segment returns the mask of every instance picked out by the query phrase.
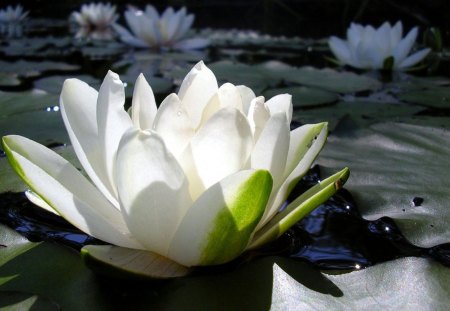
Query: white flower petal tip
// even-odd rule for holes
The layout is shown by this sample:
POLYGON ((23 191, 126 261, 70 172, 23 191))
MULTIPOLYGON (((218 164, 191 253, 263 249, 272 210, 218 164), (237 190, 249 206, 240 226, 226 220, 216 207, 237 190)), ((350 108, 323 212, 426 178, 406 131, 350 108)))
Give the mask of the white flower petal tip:
POLYGON ((354 23, 351 24, 347 31, 347 41, 333 36, 329 38, 328 42, 330 49, 340 64, 347 65, 360 69, 379 70, 401 70, 415 65, 423 59, 427 53, 420 51, 411 55, 412 50, 418 33, 418 28, 414 27, 403 39, 402 36, 403 26, 400 21, 393 26, 387 22, 383 23, 380 27, 376 29, 372 26, 364 26, 354 23), (388 67, 386 61, 389 60, 388 67))
POLYGON ((190 38, 190 31, 195 17, 191 14, 186 14, 186 8, 182 7, 178 12, 169 7, 160 15, 153 6, 147 5, 144 11, 133 7, 128 8, 124 15, 130 31, 120 26, 113 26, 124 43, 131 45, 135 47, 144 48, 184 50, 193 50, 206 48, 210 43, 208 39, 204 38, 190 38))
POLYGON ((155 279, 168 279, 182 277, 190 274, 193 270, 188 268, 159 255, 149 251, 131 249, 108 245, 87 245, 82 248, 81 252, 82 258, 88 267, 92 268, 96 271, 100 271, 109 276, 122 279, 144 279, 148 278, 155 279))
MULTIPOLYGON (((214 73, 201 61, 192 68, 183 81, 177 94, 171 94, 157 107, 151 87, 141 74, 137 79, 129 113, 124 110, 124 86, 118 75, 112 71, 108 72, 98 92, 83 82, 75 79, 66 80, 60 98, 61 114, 76 154, 90 181, 67 161, 46 147, 20 136, 3 136, 3 147, 12 166, 33 191, 29 196, 31 201, 45 209, 54 210, 84 232, 116 246, 90 246, 84 249, 87 257, 132 274, 158 278, 185 276, 190 270, 185 267, 222 264, 234 259, 250 247, 254 248, 272 240, 326 199, 348 177, 348 170, 335 175, 303 194, 282 212, 278 212, 297 181, 306 174, 325 143, 327 135, 327 123, 307 124, 290 132, 290 122, 292 118, 292 97, 287 94, 277 95, 267 101, 247 87, 227 83, 219 87, 214 73)), ((158 14, 150 5, 143 14, 151 16, 158 14)), ((163 13, 167 17, 176 14, 172 9, 163 13)))

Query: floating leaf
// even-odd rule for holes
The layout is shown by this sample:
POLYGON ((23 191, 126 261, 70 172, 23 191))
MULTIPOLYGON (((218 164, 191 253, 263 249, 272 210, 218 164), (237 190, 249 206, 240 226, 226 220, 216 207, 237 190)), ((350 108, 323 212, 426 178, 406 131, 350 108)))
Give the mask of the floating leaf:
POLYGON ((39 62, 30 61, 18 60, 20 61, 12 62, 0 61, 0 71, 4 73, 14 73, 22 77, 34 77, 39 75, 43 72, 50 71, 71 71, 80 69, 78 65, 69 64, 60 62, 46 61, 37 61, 39 62))
POLYGON ((278 94, 288 93, 293 96, 292 100, 293 100, 294 109, 300 107, 306 107, 317 106, 332 103, 338 100, 339 97, 338 94, 315 88, 305 87, 300 86, 298 87, 291 87, 272 89, 267 90, 263 94, 266 98, 270 98, 278 94))
POLYGON ((443 108, 450 109, 450 88, 446 87, 435 87, 429 89, 412 91, 404 93, 398 95, 398 98, 403 101, 409 102, 426 106, 437 108, 443 108))
POLYGON ((427 247, 450 242, 450 214, 448 210, 448 190, 450 186, 448 175, 450 164, 450 131, 438 128, 398 123, 384 123, 373 125, 369 128, 352 132, 351 136, 330 136, 318 162, 322 165, 336 169, 347 164, 353 174, 347 183, 347 187, 354 195, 364 217, 372 219, 388 216, 395 219, 403 233, 414 244, 427 247), (424 199, 423 204, 415 207, 412 201, 416 196, 424 199))
POLYGON ((61 92, 62 87, 65 80, 71 78, 75 78, 79 79, 88 84, 95 89, 99 89, 100 85, 100 81, 97 79, 89 75, 60 75, 56 76, 52 76, 39 79, 34 81, 34 87, 40 90, 46 91, 46 92, 59 95, 61 92))
POLYGON ((20 85, 21 81, 18 79, 16 74, 12 73, 6 73, 0 72, 0 86, 4 87, 7 86, 15 86, 20 85))

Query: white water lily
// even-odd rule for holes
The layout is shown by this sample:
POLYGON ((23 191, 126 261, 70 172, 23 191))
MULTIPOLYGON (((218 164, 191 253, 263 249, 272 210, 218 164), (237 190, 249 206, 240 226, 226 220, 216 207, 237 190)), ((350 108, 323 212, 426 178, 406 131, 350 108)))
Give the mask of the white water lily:
POLYGON ((388 69, 401 70, 412 66, 424 59, 431 49, 426 48, 411 54, 410 53, 416 40, 419 28, 415 27, 403 38, 403 27, 400 21, 393 26, 386 22, 377 29, 369 25, 363 26, 353 22, 347 31, 347 41, 333 36, 329 39, 329 45, 332 51, 340 63, 345 64, 362 69, 388 69))
POLYGON ((209 44, 209 40, 202 38, 190 38, 189 35, 194 19, 194 14, 188 14, 186 8, 184 7, 177 11, 170 7, 166 8, 164 12, 160 15, 156 9, 151 5, 147 5, 143 10, 130 6, 124 14, 126 21, 131 32, 119 24, 115 24, 114 27, 118 33, 122 41, 132 46, 140 48, 168 48, 181 50, 198 49, 204 48, 209 44))
POLYGON ((111 27, 113 23, 115 23, 118 18, 116 11, 116 6, 112 5, 109 3, 90 3, 88 4, 83 4, 79 12, 77 11, 72 12, 71 19, 76 22, 78 29, 76 36, 81 38, 88 37, 95 39, 113 39, 113 33, 111 27))
POLYGON ((91 3, 87 4, 83 4, 79 12, 78 11, 72 12, 71 16, 73 20, 77 22, 80 27, 89 28, 102 29, 110 27, 118 18, 118 16, 116 13, 116 6, 114 6, 109 3, 91 3))
POLYGON ((4 9, 0 10, 0 34, 3 34, 9 37, 20 37, 23 32, 23 27, 22 22, 25 20, 29 13, 28 11, 24 11, 23 7, 20 5, 15 6, 17 7, 9 6, 4 9))
MULTIPOLYGON (((220 264, 232 260, 246 250, 258 247, 277 238, 300 219, 334 193, 348 177, 348 168, 326 179, 303 194, 279 212, 293 186, 307 172, 326 141, 327 123, 304 125, 290 132, 292 113, 291 95, 280 94, 267 101, 262 97, 256 97, 250 88, 225 83, 219 88, 213 72, 200 61, 186 76, 178 93, 167 96, 158 109, 151 89, 142 74, 137 78, 130 111, 124 111, 124 87, 118 75, 109 71, 98 92, 80 80, 70 79, 64 83, 60 99, 61 113, 75 152, 92 183, 67 161, 48 148, 24 137, 13 135, 3 137, 3 147, 13 167, 36 194, 27 196, 35 203, 47 209, 52 209, 83 231, 97 238, 125 249, 120 253, 145 254, 145 258, 156 253, 186 267, 190 266, 220 264)), ((111 260, 118 248, 108 249, 106 259, 111 260)), ((147 268, 152 265, 140 262, 147 268)))

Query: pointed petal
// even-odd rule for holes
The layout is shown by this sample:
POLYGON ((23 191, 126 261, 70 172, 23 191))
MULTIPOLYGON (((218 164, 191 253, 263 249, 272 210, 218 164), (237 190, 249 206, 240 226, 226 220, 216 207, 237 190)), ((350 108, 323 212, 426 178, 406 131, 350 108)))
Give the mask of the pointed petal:
POLYGON ((243 111, 245 115, 248 115, 249 108, 252 101, 252 100, 256 98, 256 96, 254 92, 248 87, 243 85, 239 85, 238 84, 237 89, 241 96, 241 99, 243 107, 243 111))
POLYGON ((396 65, 403 62, 403 61, 407 56, 410 52, 416 40, 416 38, 418 33, 418 29, 419 28, 415 27, 406 35, 406 37, 402 39, 394 50, 393 52, 393 56, 395 60, 394 66, 398 66, 396 65))
POLYGON ((97 101, 98 95, 97 91, 90 87, 85 83, 77 79, 67 79, 64 83, 60 98, 60 102, 61 114, 72 145, 77 156, 84 169, 92 181, 103 194, 118 208, 118 203, 113 189, 108 180, 108 175, 103 163, 104 161, 101 153, 97 124, 97 101))
POLYGON ((170 242, 187 209, 192 203, 189 194, 187 181, 183 171, 176 160, 165 147, 164 142, 155 132, 130 130, 126 133, 121 141, 120 148, 117 156, 116 179, 122 210, 124 217, 129 229, 133 235, 146 249, 157 253, 166 256, 170 242))
POLYGON ((262 131, 270 117, 270 110, 266 105, 264 101, 264 97, 260 96, 254 99, 253 99, 250 105, 248 112, 248 119, 254 138, 254 142, 257 142, 259 138, 262 131))
POLYGON ((328 41, 329 47, 340 63, 345 64, 351 64, 351 57, 349 48, 347 42, 339 38, 332 36, 328 41))
POLYGON ((58 212, 54 209, 43 199, 36 193, 29 189, 26 192, 25 190, 25 194, 28 200, 34 204, 46 210, 59 216, 60 216, 58 212))
POLYGON ((187 112, 176 94, 171 94, 163 100, 159 108, 154 123, 154 129, 163 139, 167 147, 175 157, 178 159, 180 155, 189 143, 190 139, 194 136, 195 132, 190 120, 187 112))
POLYGON ((219 89, 216 94, 212 96, 210 100, 203 110, 202 115, 200 126, 201 127, 208 121, 211 116, 221 109, 226 108, 233 108, 237 109, 242 112, 243 112, 242 102, 240 94, 237 88, 233 84, 229 83, 224 83, 219 89))
POLYGON ((327 133, 327 122, 313 125, 309 124, 301 127, 291 132, 290 149, 288 154, 285 172, 285 178, 283 182, 275 196, 271 197, 267 210, 257 228, 259 229, 271 219, 278 211, 295 185, 307 172, 323 147, 326 141, 327 133))
POLYGON ((289 124, 291 123, 293 110, 292 101, 292 96, 289 94, 281 94, 275 96, 270 99, 265 103, 266 105, 270 111, 271 116, 277 113, 278 112, 285 112, 289 124))
POLYGON ((153 122, 157 112, 157 108, 156 103, 153 92, 150 86, 146 80, 142 73, 138 77, 135 84, 132 101, 132 120, 134 125, 142 130, 151 129, 153 125, 153 122))
POLYGON ((392 49, 396 47, 400 41, 402 37, 403 33, 403 28, 402 23, 403 22, 399 21, 392 27, 390 34, 391 46, 392 49))
POLYGON ((140 39, 132 35, 127 29, 120 25, 116 23, 112 25, 113 29, 119 34, 120 38, 120 40, 129 45, 132 46, 140 48, 148 48, 149 46, 147 43, 140 39))
POLYGON ((176 34, 175 35, 173 39, 175 40, 173 41, 177 41, 183 38, 184 38, 191 28, 195 18, 193 14, 190 14, 185 16, 180 24, 176 34))
POLYGON ((398 68, 406 68, 414 65, 418 63, 424 59, 429 53, 431 50, 430 48, 426 48, 416 52, 409 56, 398 65, 398 68))
POLYGON ((286 114, 283 112, 279 112, 272 116, 268 121, 262 132, 260 137, 253 149, 251 156, 251 168, 256 169, 266 169, 271 173, 273 180, 274 188, 278 188, 283 178, 289 148, 290 138, 290 127, 287 121, 286 114))
POLYGON ((193 67, 193 68, 184 79, 179 89, 178 95, 186 109, 192 121, 194 128, 197 127, 201 120, 203 110, 211 98, 218 90, 218 86, 216 78, 212 71, 201 61, 193 67))
POLYGON ((257 248, 267 243, 275 240, 279 237, 295 224, 317 207, 326 201, 338 190, 341 188, 348 178, 349 174, 349 168, 344 168, 344 169, 314 186, 305 192, 288 205, 283 211, 279 213, 268 223, 260 230, 255 235, 248 249, 252 249, 257 248))
POLYGON ((257 223, 262 215, 272 188, 272 180, 269 172, 262 170, 248 170, 239 172, 224 179, 207 190, 189 209, 178 229, 171 244, 168 257, 186 266, 219 264, 227 262, 240 255, 247 246, 257 223))
POLYGON ((97 103, 97 120, 99 141, 98 142, 103 158, 103 164, 109 180, 109 189, 113 190, 116 198, 117 192, 114 180, 114 164, 120 139, 127 130, 133 126, 132 122, 128 114, 124 109, 125 96, 123 84, 118 75, 109 70, 100 88, 97 103))
POLYGON ((152 19, 157 20, 160 18, 159 15, 159 14, 156 9, 155 9, 153 5, 147 4, 145 8, 145 13, 148 17, 152 19))
POLYGON ((121 246, 135 248, 141 248, 140 244, 133 240, 123 220, 121 213, 93 186, 89 182, 79 171, 63 158, 48 148, 26 138, 16 135, 3 137, 4 149, 12 166, 19 175, 39 197, 75 226, 86 233, 104 241, 121 246))
POLYGON ((227 108, 221 110, 211 117, 208 121, 197 133, 191 141, 192 153, 196 168, 205 188, 207 188, 227 176, 240 170, 248 160, 253 144, 253 139, 250 127, 244 115, 238 110, 231 108, 227 108))

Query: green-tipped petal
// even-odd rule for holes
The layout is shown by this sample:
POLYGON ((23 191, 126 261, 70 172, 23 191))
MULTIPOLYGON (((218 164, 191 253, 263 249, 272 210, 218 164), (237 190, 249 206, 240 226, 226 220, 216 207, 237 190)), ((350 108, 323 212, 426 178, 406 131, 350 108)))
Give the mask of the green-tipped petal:
POLYGON ((130 276, 134 276, 138 278, 146 278, 163 279, 181 277, 190 273, 190 269, 168 259, 153 252, 126 248, 109 245, 87 245, 81 249, 81 254, 83 259, 87 266, 91 267, 94 271, 102 272, 108 275, 126 278, 130 278, 130 276))
POLYGON ((127 228, 120 212, 71 164, 56 153, 42 145, 23 137, 14 135, 3 137, 3 147, 13 168, 35 193, 63 217, 84 232, 104 241, 121 246, 135 248, 141 248, 140 244, 133 239, 127 228))
POLYGON ((168 257, 186 266, 219 264, 227 262, 235 258, 245 250, 264 211, 272 188, 272 179, 270 173, 264 170, 248 170, 239 172, 226 178, 208 189, 199 198, 189 209, 179 227, 171 244, 168 257))
POLYGON ((337 173, 322 181, 305 192, 288 205, 282 212, 278 213, 275 217, 256 233, 248 248, 249 249, 253 249, 269 242, 273 241, 279 237, 291 227, 312 211, 331 197, 335 192, 341 188, 348 178, 349 174, 349 168, 345 168, 337 173))
POLYGON ((323 147, 326 141, 327 133, 327 123, 321 123, 319 124, 305 125, 291 132, 291 137, 285 172, 285 179, 278 190, 277 195, 272 196, 267 209, 258 227, 258 230, 271 219, 278 211, 282 203, 285 201, 295 185, 307 172, 323 147))

